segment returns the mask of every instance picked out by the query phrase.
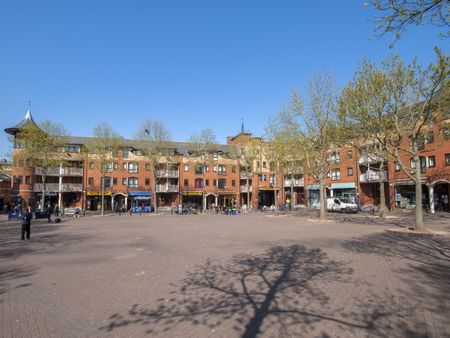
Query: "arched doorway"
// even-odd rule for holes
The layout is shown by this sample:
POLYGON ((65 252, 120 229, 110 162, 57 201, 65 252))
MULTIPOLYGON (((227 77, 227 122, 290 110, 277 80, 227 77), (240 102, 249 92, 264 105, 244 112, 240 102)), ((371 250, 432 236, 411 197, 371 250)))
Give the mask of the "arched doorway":
POLYGON ((125 195, 121 193, 118 193, 114 195, 113 200, 113 208, 116 209, 116 207, 121 208, 125 207, 126 209, 126 202, 125 204, 126 198, 126 196, 125 195))

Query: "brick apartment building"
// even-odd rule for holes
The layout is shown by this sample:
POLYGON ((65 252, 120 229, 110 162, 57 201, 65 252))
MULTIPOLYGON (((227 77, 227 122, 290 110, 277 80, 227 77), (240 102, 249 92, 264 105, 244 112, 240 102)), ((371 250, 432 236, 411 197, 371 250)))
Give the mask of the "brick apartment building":
MULTIPOLYGON (((319 184, 309 175, 283 175, 276 172, 275 167, 267 158, 267 144, 263 139, 243 131, 227 139, 227 145, 220 145, 203 160, 191 154, 187 143, 171 142, 168 146, 171 150, 171 157, 161 158, 157 170, 153 172, 150 162, 141 154, 138 142, 128 139, 109 166, 105 186, 105 208, 110 209, 117 205, 131 208, 143 204, 147 207, 153 204, 153 195, 156 194, 157 207, 163 209, 180 204, 197 207, 247 205, 257 208, 276 204, 284 204, 287 200, 296 205, 303 204, 309 207, 317 207, 319 198, 319 184), (248 149, 253 149, 252 165, 245 167, 243 162, 248 149)), ((78 207, 91 210, 98 210, 101 199, 101 174, 94 164, 93 155, 85 151, 89 137, 70 137, 65 150, 70 156, 67 166, 52 169, 46 183, 46 201, 66 207, 78 207)), ((374 156, 361 154, 357 148, 347 147, 331 152, 330 160, 333 164, 326 181, 327 196, 341 196, 357 202, 363 206, 379 204, 379 159, 374 156)), ((421 171, 423 175, 424 198, 430 211, 439 210, 449 211, 450 177, 450 130, 435 128, 423 147, 421 161, 421 171)), ((42 184, 40 168, 27 168, 26 163, 13 161, 11 187, 11 202, 34 206, 42 199, 42 184)), ((414 206, 414 185, 399 168, 397 164, 390 161, 386 164, 385 187, 387 206, 392 207, 406 208, 414 206)), ((15 137, 27 123, 34 123, 31 113, 27 112, 25 118, 15 126, 4 130, 15 137)), ((405 153, 402 163, 409 163, 409 158, 405 153)), ((14 142, 14 151, 18 151, 19 143, 14 142)))

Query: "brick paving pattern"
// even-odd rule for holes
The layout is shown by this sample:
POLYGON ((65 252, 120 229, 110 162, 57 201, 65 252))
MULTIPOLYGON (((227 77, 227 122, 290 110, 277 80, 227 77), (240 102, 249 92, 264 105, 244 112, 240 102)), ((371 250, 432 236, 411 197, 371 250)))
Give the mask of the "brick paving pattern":
MULTIPOLYGON (((365 215, 332 215, 332 221, 319 223, 306 212, 295 214, 277 217, 261 214, 238 215, 130 216, 84 217, 53 225, 38 220, 33 223, 30 241, 20 241, 20 226, 15 223, 0 222, 0 337, 7 337, 208 337, 445 337, 450 335, 450 236, 416 236, 386 232, 394 224, 410 222, 407 215, 398 215, 389 225, 365 215)), ((448 216, 433 216, 428 223, 441 229, 448 229, 450 222, 448 216)))

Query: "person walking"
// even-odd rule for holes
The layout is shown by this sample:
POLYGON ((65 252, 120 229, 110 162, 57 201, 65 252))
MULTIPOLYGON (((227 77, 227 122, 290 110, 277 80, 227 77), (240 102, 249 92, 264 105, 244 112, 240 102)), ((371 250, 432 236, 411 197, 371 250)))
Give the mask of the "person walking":
POLYGON ((51 221, 51 217, 53 213, 53 209, 50 203, 46 211, 47 212, 48 222, 49 224, 51 221))
POLYGON ((30 239, 31 225, 32 214, 31 211, 30 207, 25 211, 22 216, 22 222, 21 235, 21 239, 24 240, 25 238, 25 234, 27 239, 30 239))

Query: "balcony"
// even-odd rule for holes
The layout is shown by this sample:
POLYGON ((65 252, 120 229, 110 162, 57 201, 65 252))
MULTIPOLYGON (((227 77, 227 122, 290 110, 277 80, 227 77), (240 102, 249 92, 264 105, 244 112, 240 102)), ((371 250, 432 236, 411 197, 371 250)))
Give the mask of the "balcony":
MULTIPOLYGON (((360 175, 360 181, 361 183, 374 182, 379 182, 380 178, 380 172, 370 170, 360 175)), ((387 177, 387 173, 388 172, 384 171, 384 180, 382 181, 386 181, 387 177)))
POLYGON ((251 194, 252 190, 252 186, 250 185, 241 185, 239 190, 241 194, 242 193, 246 193, 250 192, 251 194))
POLYGON ((179 176, 179 171, 177 170, 172 170, 168 169, 170 170, 156 170, 156 177, 159 178, 178 178, 179 176))
POLYGON ((380 156, 373 154, 369 154, 367 155, 363 155, 359 157, 358 163, 361 165, 366 165, 370 164, 379 163, 383 161, 383 160, 380 156))
POLYGON ((160 184, 156 185, 156 192, 159 193, 175 193, 179 192, 179 187, 178 185, 174 185, 168 184, 170 185, 164 184, 160 184))
MULTIPOLYGON (((83 185, 80 183, 63 183, 61 186, 61 192, 82 192, 83 190, 83 185)), ((46 183, 45 187, 45 191, 48 192, 59 192, 59 184, 57 183, 46 183)), ((35 183, 34 186, 34 191, 37 192, 41 192, 43 188, 43 183, 35 183)))
MULTIPOLYGON (((46 175, 49 176, 77 176, 82 177, 83 175, 83 168, 73 167, 62 167, 64 168, 57 167, 53 167, 51 168, 47 168, 46 171, 46 175)), ((37 175, 41 175, 44 173, 44 169, 41 167, 36 167, 35 170, 35 174, 37 175)))
MULTIPOLYGON (((304 187, 304 178, 300 178, 302 179, 294 179, 293 182, 293 186, 296 187, 304 187)), ((284 182, 284 186, 287 187, 291 187, 291 179, 285 179, 284 182)))
POLYGON ((242 180, 246 180, 248 178, 250 181, 252 178, 252 174, 248 173, 241 173, 240 175, 240 179, 242 180))

